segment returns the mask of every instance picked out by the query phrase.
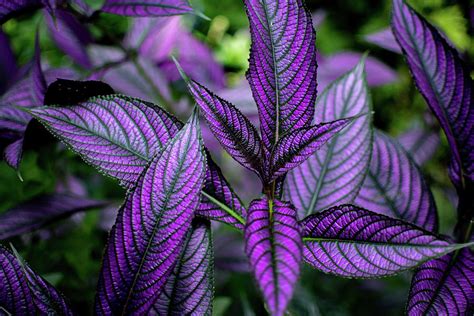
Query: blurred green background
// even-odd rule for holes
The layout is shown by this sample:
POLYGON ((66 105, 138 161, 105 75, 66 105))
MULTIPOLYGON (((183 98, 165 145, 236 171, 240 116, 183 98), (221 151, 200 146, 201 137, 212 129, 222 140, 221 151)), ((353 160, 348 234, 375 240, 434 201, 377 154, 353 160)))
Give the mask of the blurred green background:
MULTIPOLYGON (((389 26, 391 3, 385 0, 360 1, 344 0, 307 0, 306 4, 311 11, 324 10, 327 14, 324 22, 317 30, 317 49, 325 55, 348 50, 369 53, 397 71, 399 82, 371 89, 375 114, 375 125, 394 136, 398 135, 422 119, 427 107, 424 101, 415 88, 401 56, 365 42, 362 36, 389 26)), ((54 231, 45 237, 38 233, 10 240, 33 268, 61 290, 80 313, 86 315, 91 313, 98 273, 107 234, 96 225, 105 211, 91 211, 67 226, 65 230, 54 231)), ((350 280, 324 275, 305 267, 297 293, 290 309, 291 315, 376 315, 383 312, 385 316, 402 314, 409 287, 409 274, 377 280, 350 280)), ((7 167, 4 162, 0 162, 0 212, 34 196, 53 191, 62 175, 72 173, 85 182, 89 196, 96 198, 122 201, 124 193, 114 181, 102 177, 72 153, 58 150, 57 152, 26 152, 20 172, 24 180, 20 181, 16 173, 7 167)), ((235 84, 247 70, 250 40, 248 34, 248 23, 241 0, 191 0, 192 5, 209 17, 210 21, 194 16, 185 16, 186 24, 192 28, 193 34, 211 47, 218 61, 224 65, 229 85, 235 84)), ((467 63, 474 60, 474 47, 467 17, 470 1, 428 0, 411 0, 411 4, 445 33, 462 54, 467 63)), ((214 315, 262 315, 264 309, 252 278, 247 273, 232 273, 216 270, 216 295, 214 315)), ((422 168, 434 193, 440 216, 441 231, 448 234, 452 229, 455 211, 445 192, 451 188, 446 172, 449 155, 446 141, 442 138, 442 144, 431 161, 422 168)), ((34 30, 43 17, 38 12, 24 15, 3 25, 4 32, 8 34, 19 64, 25 64, 33 55, 34 30)), ((52 66, 72 66, 71 60, 58 50, 46 33, 44 23, 40 24, 43 61, 52 66)), ((131 24, 128 18, 104 14, 99 21, 101 28, 91 28, 95 37, 100 38, 104 29, 115 37, 122 38, 131 24)), ((87 0, 95 8, 101 7, 101 1, 87 0)))

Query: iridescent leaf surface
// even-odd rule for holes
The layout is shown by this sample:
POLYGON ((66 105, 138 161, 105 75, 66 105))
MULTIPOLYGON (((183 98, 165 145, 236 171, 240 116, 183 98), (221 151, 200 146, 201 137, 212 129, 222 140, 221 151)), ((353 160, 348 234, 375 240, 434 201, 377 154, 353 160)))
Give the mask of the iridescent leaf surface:
POLYGON ((340 276, 365 278, 386 276, 396 274, 419 265, 424 262, 444 255, 467 245, 452 244, 415 225, 379 214, 351 205, 337 206, 317 214, 311 215, 302 221, 304 246, 304 259, 313 267, 324 272, 340 276))
POLYGON ((473 84, 469 72, 461 60, 456 50, 448 44, 436 29, 402 0, 393 0, 392 29, 396 38, 402 49, 416 84, 419 90, 426 100, 429 106, 439 121, 446 135, 451 148, 452 156, 450 167, 450 177, 457 188, 462 187, 463 178, 474 183, 474 109, 472 105, 474 98, 473 84))
POLYGON ((302 257, 302 243, 300 229, 296 217, 296 211, 291 204, 277 200, 271 201, 265 197, 259 200, 255 200, 249 205, 248 217, 244 233, 246 244, 245 248, 255 277, 264 297, 267 307, 272 315, 284 315, 288 304, 292 298, 294 289, 299 276, 302 257))
MULTIPOLYGON (((300 218, 304 218, 308 214, 314 213, 339 204, 353 202, 364 180, 370 162, 372 135, 371 114, 359 118, 332 138, 329 142, 301 165, 289 173, 285 185, 285 195, 297 208, 300 218)), ((363 70, 365 65, 362 60, 354 69, 335 82, 320 95, 316 104, 316 122, 327 122, 371 112, 371 102, 363 70)))
POLYGON ((402 219, 434 232, 437 230, 437 217, 436 206, 432 194, 419 169, 415 163, 403 148, 393 139, 389 136, 376 130, 374 139, 372 155, 369 171, 362 187, 354 203, 367 209, 390 216, 402 219))
POLYGON ((186 0, 106 0, 100 11, 121 15, 138 17, 157 16, 165 16, 183 14, 193 11, 186 0))
POLYGON ((102 270, 100 274, 96 299, 95 312, 100 315, 117 314, 145 314, 150 311, 163 289, 169 276, 173 270, 178 259, 189 229, 194 211, 198 205, 205 174, 205 162, 199 128, 197 113, 195 111, 192 117, 180 132, 168 142, 162 154, 155 156, 139 178, 134 190, 129 194, 117 217, 116 222, 111 232, 104 256, 102 270))
POLYGON ((314 117, 314 104, 316 97, 316 67, 315 34, 312 24, 311 16, 304 6, 301 0, 291 1, 244 0, 250 24, 252 43, 250 51, 249 66, 247 77, 252 89, 253 95, 259 109, 260 127, 263 141, 267 149, 270 149, 283 134, 298 128, 309 126, 314 117))

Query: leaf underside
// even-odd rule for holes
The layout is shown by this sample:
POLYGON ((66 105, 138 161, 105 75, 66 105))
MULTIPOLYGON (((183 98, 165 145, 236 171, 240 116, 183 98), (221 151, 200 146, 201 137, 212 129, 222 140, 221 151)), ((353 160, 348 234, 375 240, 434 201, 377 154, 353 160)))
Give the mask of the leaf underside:
POLYGON ((154 17, 175 15, 187 13, 193 11, 186 0, 107 0, 101 10, 102 11, 120 15, 138 17, 156 16, 154 17))

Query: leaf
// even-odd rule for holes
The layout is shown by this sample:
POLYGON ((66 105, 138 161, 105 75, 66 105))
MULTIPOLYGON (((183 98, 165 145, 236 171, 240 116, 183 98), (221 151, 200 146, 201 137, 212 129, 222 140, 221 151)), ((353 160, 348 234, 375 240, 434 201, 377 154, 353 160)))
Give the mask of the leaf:
POLYGON ((302 251, 302 244, 300 230, 296 217, 296 211, 291 204, 275 200, 269 200, 265 197, 251 202, 248 212, 248 217, 244 233, 246 244, 245 248, 253 273, 262 292, 268 309, 271 315, 283 315, 293 295, 294 288, 299 277, 302 251))
POLYGON ((461 249, 457 255, 453 253, 428 262, 417 268, 413 277, 407 307, 407 315, 471 315, 474 307, 474 253, 468 249, 461 249))
MULTIPOLYGON (((372 136, 371 115, 367 115, 358 119, 336 135, 323 147, 301 165, 289 173, 285 185, 285 196, 295 205, 301 219, 308 215, 342 203, 352 203, 357 195, 366 175, 370 160, 372 136)), ((355 68, 332 84, 319 97, 316 104, 316 122, 327 122, 371 112, 371 102, 363 70, 365 65, 362 59, 355 68)))
POLYGON ((4 32, 0 30, 0 96, 4 92, 9 85, 13 82, 18 72, 18 68, 15 56, 11 46, 10 41, 8 37, 4 32))
POLYGON ((468 244, 452 244, 412 224, 369 211, 352 205, 340 205, 317 214, 311 215, 302 221, 304 246, 304 259, 313 267, 326 273, 347 277, 369 278, 387 276, 396 274, 419 265, 424 262, 444 255, 450 252, 463 247, 468 244))
POLYGON ((415 127, 411 129, 398 136, 397 139, 400 144, 411 156, 418 166, 422 166, 433 157, 440 144, 440 140, 439 133, 436 131, 421 127, 415 127))
POLYGON ((263 142, 270 152, 272 145, 276 143, 281 136, 292 130, 309 126, 313 118, 316 95, 316 67, 315 34, 310 13, 306 10, 301 0, 281 2, 262 0, 244 0, 250 24, 250 31, 252 40, 247 77, 259 110, 260 126, 263 142))
POLYGON ((362 207, 390 216, 402 219, 433 232, 437 231, 438 222, 435 202, 428 186, 422 176, 421 172, 415 163, 397 142, 387 135, 377 130, 375 134, 370 168, 364 183, 354 203, 362 207))
POLYGON ((389 27, 383 29, 373 33, 364 36, 364 38, 367 42, 371 43, 395 53, 402 53, 399 45, 396 40, 392 31, 389 27))
POLYGON ((393 0, 392 29, 396 38, 402 49, 416 84, 419 90, 426 100, 430 108, 439 121, 447 137, 452 153, 449 176, 457 188, 462 187, 463 178, 474 183, 474 109, 472 105, 474 99, 472 83, 469 73, 468 68, 464 66, 455 49, 451 47, 434 27, 401 0, 393 0))
POLYGON ((253 171, 263 177, 263 172, 264 149, 258 132, 252 124, 235 106, 224 100, 196 82, 187 80, 188 88, 201 110, 201 112, 215 137, 223 147, 235 160, 248 169, 253 171))
POLYGON ((349 118, 326 123, 322 123, 311 127, 304 127, 293 131, 281 137, 275 146, 270 159, 269 176, 270 181, 274 180, 305 162, 307 158, 311 156, 332 138, 355 119, 349 118))
POLYGON ((14 237, 26 233, 31 232, 66 217, 79 212, 102 207, 108 204, 106 202, 90 199, 83 197, 65 194, 52 194, 34 198, 8 210, 0 214, 0 239, 5 239, 14 237))
POLYGON ((51 37, 56 44, 62 51, 68 55, 80 66, 86 68, 90 68, 92 65, 89 57, 87 53, 86 46, 92 42, 92 38, 87 28, 77 20, 73 14, 61 9, 57 9, 54 18, 50 15, 46 15, 46 23, 51 37))
MULTIPOLYGON (((140 100, 118 95, 110 95, 91 99, 87 102, 65 107, 44 107, 33 110, 33 115, 53 133, 86 161, 104 174, 119 180, 122 186, 129 188, 135 183, 141 173, 153 156, 161 152, 165 144, 178 132, 182 125, 178 120, 157 106, 140 100)), ((232 190, 218 167, 208 159, 209 166, 206 176, 202 202, 197 212, 201 216, 222 221, 241 228, 243 227, 245 211, 239 199, 232 190)))
POLYGON ((198 205, 205 174, 205 162, 196 111, 187 124, 166 146, 162 154, 155 156, 138 180, 134 190, 129 194, 117 217, 116 223, 111 231, 104 256, 102 270, 99 278, 95 308, 97 315, 120 314, 147 314, 158 298, 177 261, 191 223, 194 211, 198 205))
POLYGON ((42 6, 42 0, 0 0, 0 24, 4 23, 9 19, 16 13, 24 10, 38 8, 42 6))
POLYGON ((67 304, 63 296, 46 281, 38 275, 33 272, 29 266, 28 266, 0 244, 0 279, 8 281, 6 282, 0 282, 0 312, 5 311, 10 314, 21 315, 36 315, 52 313, 62 315, 73 315, 67 304))
POLYGON ((210 222, 201 220, 194 220, 190 233, 184 247, 180 258, 166 284, 162 293, 152 309, 158 315, 211 315, 214 295, 214 284, 213 249, 210 222))
POLYGON ((248 259, 245 253, 245 247, 243 237, 240 232, 221 229, 216 231, 214 240, 214 261, 216 268, 220 272, 226 271, 227 272, 248 273, 250 270, 248 259))
POLYGON ((187 1, 183 0, 106 0, 106 1, 100 11, 121 15, 139 17, 155 16, 156 17, 184 14, 192 11, 192 10, 187 1))

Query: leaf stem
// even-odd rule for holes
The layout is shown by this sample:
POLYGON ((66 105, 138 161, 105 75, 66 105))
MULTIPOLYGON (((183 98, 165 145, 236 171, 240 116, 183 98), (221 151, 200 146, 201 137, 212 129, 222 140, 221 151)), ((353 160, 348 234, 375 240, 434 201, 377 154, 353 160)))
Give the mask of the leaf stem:
POLYGON ((246 222, 245 221, 237 212, 225 204, 221 202, 205 191, 203 189, 202 194, 202 195, 209 199, 211 202, 218 206, 223 210, 229 214, 231 216, 237 220, 243 225, 245 225, 246 222))

